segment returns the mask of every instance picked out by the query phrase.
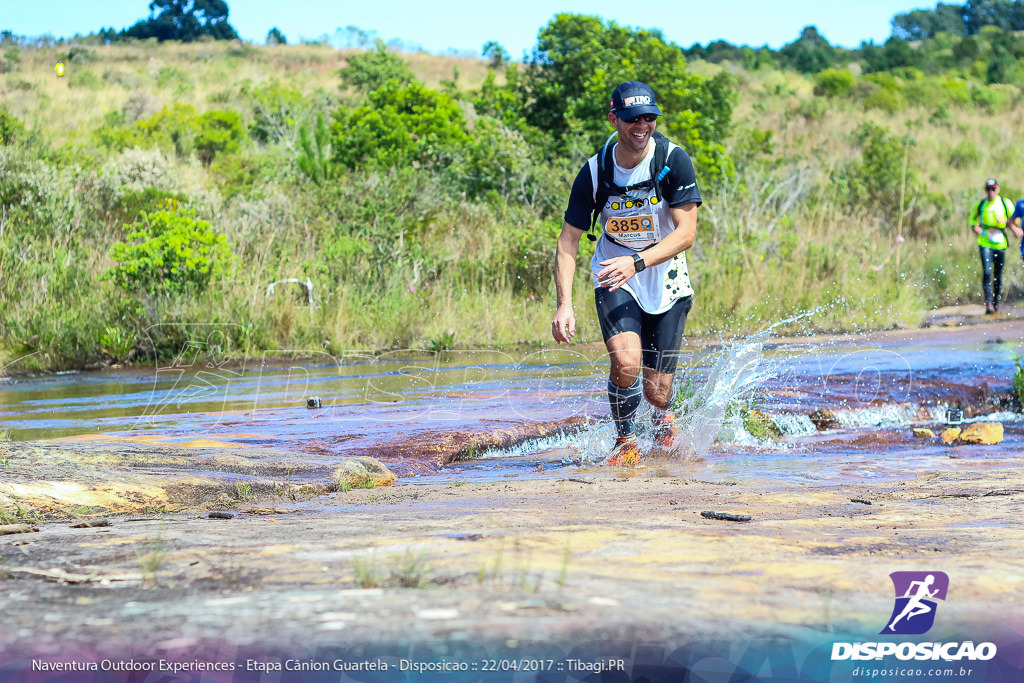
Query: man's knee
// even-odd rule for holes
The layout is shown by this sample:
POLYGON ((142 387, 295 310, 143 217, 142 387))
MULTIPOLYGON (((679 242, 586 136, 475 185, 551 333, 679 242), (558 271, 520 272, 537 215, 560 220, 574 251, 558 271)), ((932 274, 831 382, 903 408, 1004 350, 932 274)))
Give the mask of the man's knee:
POLYGON ((611 366, 611 374, 613 382, 620 386, 627 386, 632 385, 641 373, 641 353, 639 349, 625 348, 619 348, 609 351, 611 366))
POLYGON ((667 408, 672 398, 673 393, 672 378, 670 374, 667 378, 659 374, 658 376, 645 378, 644 387, 644 395, 650 404, 660 408, 667 408))

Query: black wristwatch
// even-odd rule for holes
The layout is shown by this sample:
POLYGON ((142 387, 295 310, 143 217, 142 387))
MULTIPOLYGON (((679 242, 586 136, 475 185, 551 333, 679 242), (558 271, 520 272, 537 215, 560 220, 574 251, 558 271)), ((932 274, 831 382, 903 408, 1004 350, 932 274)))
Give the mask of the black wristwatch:
POLYGON ((642 272, 646 267, 646 265, 642 257, 638 253, 634 253, 633 255, 635 270, 636 273, 642 272))

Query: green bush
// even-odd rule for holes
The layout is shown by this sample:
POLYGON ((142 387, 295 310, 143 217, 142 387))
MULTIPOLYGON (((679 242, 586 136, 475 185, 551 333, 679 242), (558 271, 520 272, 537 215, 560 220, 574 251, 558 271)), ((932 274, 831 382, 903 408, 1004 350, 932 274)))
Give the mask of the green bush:
POLYGON ((858 127, 853 136, 856 144, 861 150, 860 157, 832 174, 834 188, 843 200, 852 207, 869 206, 877 213, 891 219, 899 214, 901 187, 905 189, 905 197, 913 196, 917 184, 915 167, 909 161, 909 151, 914 142, 908 138, 901 139, 894 136, 888 128, 865 122, 858 127), (906 158, 907 164, 904 177, 904 163, 906 158))
POLYGON ((948 101, 959 106, 965 106, 971 104, 971 93, 967 82, 961 79, 950 79, 944 79, 941 83, 941 87, 948 101))
POLYGON ((977 86, 971 90, 971 98, 975 106, 989 113, 997 113, 1006 110, 1011 102, 1019 98, 1019 91, 1013 86, 996 84, 987 86, 977 86))
POLYGON ((257 142, 264 145, 283 139, 294 139, 296 130, 303 120, 309 115, 310 105, 299 90, 274 83, 257 89, 244 89, 242 93, 250 97, 253 121, 249 126, 249 135, 257 142))
POLYGON ((13 115, 0 108, 0 144, 5 145, 11 144, 24 134, 25 128, 23 124, 13 115))
POLYGON ((346 66, 339 70, 339 75, 342 81, 342 87, 351 87, 365 92, 374 90, 391 81, 404 85, 413 83, 416 79, 407 62, 400 57, 390 52, 382 41, 376 40, 376 49, 350 55, 346 59, 346 66))
POLYGON ((241 117, 237 112, 230 110, 213 110, 204 113, 198 117, 198 128, 193 142, 198 156, 203 165, 208 166, 218 154, 236 152, 244 135, 241 117))
POLYGON ((212 279, 225 273, 231 261, 231 254, 224 235, 212 229, 210 222, 197 219, 194 211, 185 210, 175 203, 169 201, 165 209, 146 214, 144 219, 134 224, 126 237, 127 241, 114 244, 109 255, 118 264, 107 273, 119 286, 129 291, 141 290, 151 295, 173 296, 188 293, 199 293, 206 289, 212 279))
POLYGON ((902 111, 907 108, 907 101, 901 92, 884 88, 880 88, 863 99, 863 104, 866 109, 877 109, 892 114, 902 111))
POLYGON ((363 166, 386 168, 406 166, 436 167, 447 165, 456 149, 470 141, 462 109, 452 97, 416 83, 403 86, 392 80, 370 94, 367 103, 351 111, 338 109, 332 129, 333 158, 348 168, 363 166))
POLYGON ((852 91, 854 82, 854 76, 848 69, 832 68, 828 68, 818 73, 815 78, 814 94, 820 96, 834 97, 847 95, 852 91))
POLYGON ((948 158, 948 163, 953 167, 961 170, 971 168, 977 166, 981 160, 981 153, 975 144, 967 140, 962 140, 957 146, 950 150, 948 158))

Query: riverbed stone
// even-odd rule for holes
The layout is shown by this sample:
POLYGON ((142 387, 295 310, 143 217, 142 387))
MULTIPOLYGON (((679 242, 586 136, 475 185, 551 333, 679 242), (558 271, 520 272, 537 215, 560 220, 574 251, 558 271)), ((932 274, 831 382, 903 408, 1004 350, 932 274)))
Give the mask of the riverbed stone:
POLYGON ((949 444, 955 441, 960 435, 962 429, 958 427, 949 427, 943 430, 942 430, 939 436, 944 444, 949 444))
POLYGON ((337 489, 352 487, 372 488, 391 485, 397 480, 397 476, 380 461, 374 458, 363 456, 344 460, 335 471, 334 476, 335 485, 337 489))
POLYGON ((919 438, 934 438, 936 435, 931 429, 927 428, 913 428, 912 432, 914 437, 919 438))
POLYGON ((1002 424, 998 422, 975 422, 963 429, 958 439, 958 443, 965 444, 985 444, 989 445, 1001 443, 1004 431, 1002 424))
POLYGON ((781 431, 769 414, 756 410, 750 410, 744 420, 745 426, 750 434, 756 438, 765 438, 780 439, 782 435, 781 431))
POLYGON ((818 430, 822 431, 839 428, 841 425, 838 419, 830 409, 820 408, 810 414, 809 418, 818 430))

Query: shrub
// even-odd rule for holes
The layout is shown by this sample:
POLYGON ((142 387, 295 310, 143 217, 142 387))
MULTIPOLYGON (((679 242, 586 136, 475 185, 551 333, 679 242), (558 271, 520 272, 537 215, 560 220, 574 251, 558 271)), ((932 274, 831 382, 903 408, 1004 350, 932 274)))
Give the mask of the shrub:
POLYGON ((368 91, 377 89, 390 81, 394 81, 401 85, 412 84, 416 79, 406 60, 388 51, 383 41, 376 40, 376 49, 348 56, 345 65, 338 73, 342 81, 342 88, 347 86, 360 90, 368 91))
POLYGON ((979 164, 981 160, 981 154, 975 144, 967 140, 963 140, 949 152, 948 163, 953 167, 961 170, 973 167, 979 164))
POLYGON ((906 109, 907 105, 906 99, 901 93, 883 88, 880 88, 872 94, 864 98, 863 103, 864 107, 868 109, 877 109, 890 114, 896 113, 906 109))
POLYGON ((199 121, 195 108, 191 105, 177 103, 164 107, 152 116, 135 124, 135 139, 149 147, 155 142, 160 148, 172 148, 180 158, 186 156, 192 151, 195 136, 199 127, 199 121))
POLYGON ((1006 109, 1009 105, 1018 95, 1018 91, 1012 86, 998 85, 978 86, 971 90, 971 98, 973 103, 979 108, 989 113, 997 113, 1006 109))
POLYGON ((848 69, 830 68, 819 72, 815 78, 814 95, 833 97, 847 95, 853 90, 854 76, 848 69))
POLYGON ((5 145, 11 144, 23 134, 26 129, 19 119, 4 110, 0 109, 0 144, 5 145))
POLYGON ((968 85, 966 81, 959 79, 946 79, 940 84, 949 102, 962 106, 970 104, 971 100, 971 93, 968 85))
POLYGON ((249 127, 249 135, 259 144, 268 144, 283 139, 293 140, 299 124, 308 114, 310 108, 299 90, 275 83, 258 89, 244 91, 251 99, 253 121, 249 127))
POLYGON ((231 110, 211 110, 198 117, 198 128, 194 141, 195 148, 200 160, 205 166, 209 166, 216 155, 223 153, 230 153, 237 150, 244 133, 240 115, 236 112, 231 110))
POLYGON ((367 104, 347 112, 339 108, 332 129, 333 156, 335 160, 350 168, 364 165, 379 168, 419 165, 428 167, 446 165, 455 149, 469 140, 462 110, 458 103, 449 95, 429 89, 418 83, 401 86, 395 81, 391 81, 370 94, 367 104))
POLYGON ((173 167, 159 150, 144 150, 135 148, 125 150, 114 159, 110 160, 103 166, 101 176, 105 184, 113 188, 123 188, 139 190, 149 187, 156 187, 166 189, 177 189, 177 183, 173 167))
POLYGON ((172 295, 203 292, 213 278, 224 273, 232 258, 224 235, 212 229, 210 222, 196 219, 194 211, 185 210, 173 202, 168 202, 165 209, 146 214, 144 219, 134 224, 126 238, 128 242, 119 242, 113 245, 110 256, 118 264, 107 273, 120 286, 128 291, 141 290, 152 295, 172 295))

